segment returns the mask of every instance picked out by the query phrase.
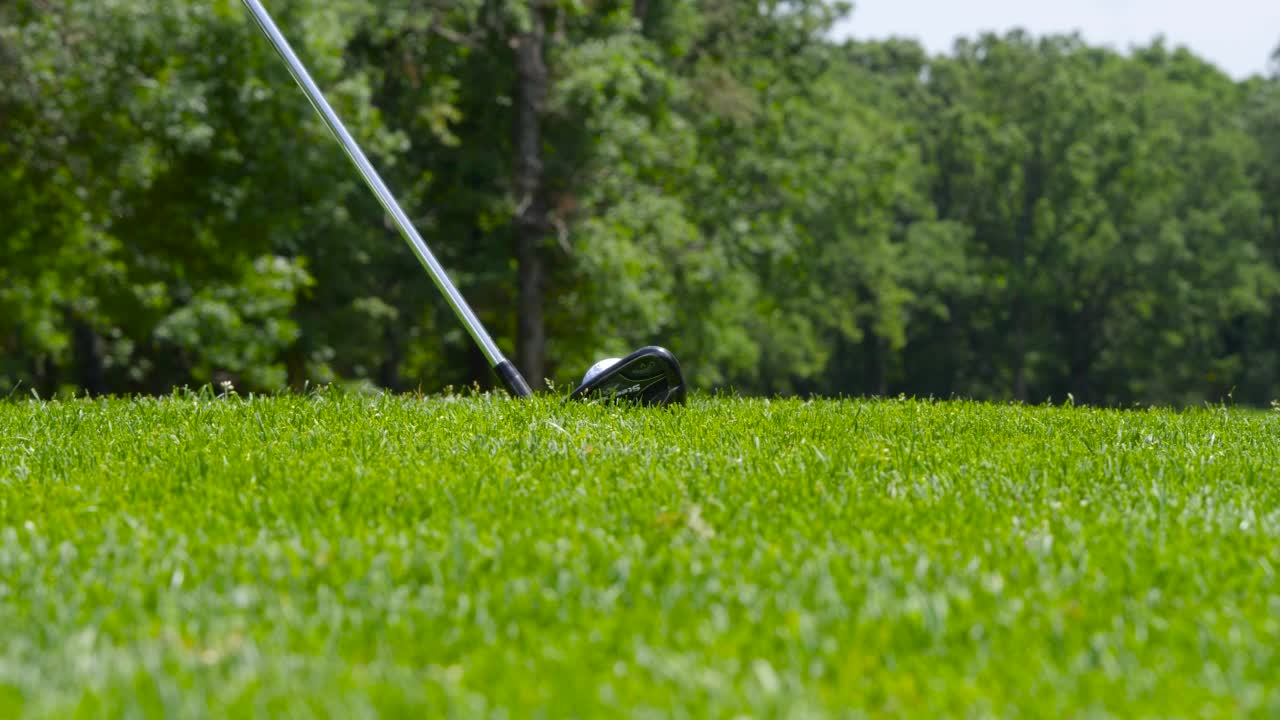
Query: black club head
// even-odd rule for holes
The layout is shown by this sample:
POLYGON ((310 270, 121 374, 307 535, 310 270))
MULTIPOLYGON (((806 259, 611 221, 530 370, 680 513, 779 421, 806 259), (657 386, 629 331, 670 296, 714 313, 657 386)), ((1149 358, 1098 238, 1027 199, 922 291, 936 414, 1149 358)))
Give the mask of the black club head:
POLYGON ((664 405, 674 403, 683 403, 686 397, 686 388, 680 365, 672 353, 659 346, 646 346, 619 360, 593 376, 589 374, 582 384, 569 395, 569 400, 590 400, 628 402, 644 405, 664 405))

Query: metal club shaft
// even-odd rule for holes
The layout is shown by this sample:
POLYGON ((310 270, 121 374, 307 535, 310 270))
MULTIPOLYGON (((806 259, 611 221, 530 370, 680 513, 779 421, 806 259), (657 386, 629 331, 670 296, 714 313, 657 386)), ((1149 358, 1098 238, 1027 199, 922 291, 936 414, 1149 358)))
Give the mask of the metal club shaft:
POLYGON ((526 382, 513 365, 506 359, 434 256, 406 214, 325 97, 259 0, 243 0, 244 4, 286 64, 295 80, 338 141, 384 209, 388 213, 447 301, 510 392, 517 397, 527 397, 532 394, 526 382))

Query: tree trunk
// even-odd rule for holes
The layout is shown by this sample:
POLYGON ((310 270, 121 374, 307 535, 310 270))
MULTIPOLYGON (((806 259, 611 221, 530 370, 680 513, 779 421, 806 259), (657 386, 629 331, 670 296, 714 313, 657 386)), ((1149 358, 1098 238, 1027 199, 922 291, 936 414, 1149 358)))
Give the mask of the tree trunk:
POLYGON ((489 389, 502 387, 497 382, 486 357, 480 347, 473 343, 467 343, 465 351, 467 370, 467 377, 474 379, 470 382, 478 383, 480 387, 489 389))
POLYGON ((543 172, 540 122, 548 90, 548 72, 543 56, 545 25, 538 2, 530 0, 532 21, 530 30, 517 36, 514 43, 517 74, 515 144, 517 153, 515 185, 519 204, 517 212, 518 315, 516 364, 532 387, 542 386, 545 375, 546 336, 543 301, 544 295, 545 260, 541 249, 542 241, 549 231, 548 212, 543 190, 543 172))
POLYGON ((864 385, 872 396, 884 398, 888 396, 887 348, 883 339, 871 331, 867 331, 863 339, 863 353, 865 357, 865 378, 864 385))
POLYGON ((1086 404, 1094 401, 1091 379, 1092 367, 1096 356, 1095 347, 1097 340, 1097 332, 1094 320, 1095 314, 1087 304, 1084 309, 1075 315, 1071 346, 1068 352, 1068 364, 1071 392, 1076 402, 1086 404))
POLYGON ((1015 363, 1013 385, 1014 398, 1019 402, 1026 403, 1028 396, 1028 390, 1026 378, 1026 359, 1027 355, 1026 338, 1026 317, 1020 306, 1015 315, 1015 339, 1014 359, 1015 363))
POLYGON ((401 390, 401 385, 399 371, 402 352, 392 327, 389 323, 384 329, 383 338, 385 344, 383 357, 377 372, 378 382, 381 387, 394 392, 401 390))
POLYGON ((101 353, 99 337, 90 325, 71 311, 67 311, 67 318, 72 328, 72 342, 76 382, 89 396, 100 396, 106 392, 105 370, 101 353))

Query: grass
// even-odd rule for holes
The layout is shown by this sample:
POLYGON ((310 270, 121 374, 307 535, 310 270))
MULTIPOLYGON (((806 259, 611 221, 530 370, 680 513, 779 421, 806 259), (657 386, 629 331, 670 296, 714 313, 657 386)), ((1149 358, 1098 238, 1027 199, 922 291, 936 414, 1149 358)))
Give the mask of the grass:
POLYGON ((697 398, 673 412, 489 399, 332 395, 270 399, 181 395, 157 400, 0 403, 0 716, 546 717, 1093 716, 1199 717, 1280 714, 1280 414, 1222 409, 1118 411, 896 400, 811 402, 697 398))

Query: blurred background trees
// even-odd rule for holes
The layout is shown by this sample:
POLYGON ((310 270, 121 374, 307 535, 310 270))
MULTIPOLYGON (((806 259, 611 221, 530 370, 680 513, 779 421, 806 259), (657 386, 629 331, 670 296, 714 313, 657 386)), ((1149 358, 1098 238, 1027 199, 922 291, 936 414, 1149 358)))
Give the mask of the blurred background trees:
MULTIPOLYGON (((1264 405, 1280 396, 1280 75, 1235 81, 1193 54, 1158 43, 1124 55, 1066 36, 993 35, 959 40, 950 54, 933 58, 911 41, 833 42, 829 29, 849 8, 819 0, 751 3, 729 0, 403 0, 274 0, 269 7, 483 320, 534 382, 572 383, 593 360, 653 341, 673 348, 700 389, 731 388, 743 393, 908 394, 1111 404, 1237 401, 1264 405)), ((236 0, 52 3, 18 0, 0 5, 0 392, 146 393, 229 378, 241 389, 267 392, 332 381, 402 390, 493 383, 484 361, 236 0)))

